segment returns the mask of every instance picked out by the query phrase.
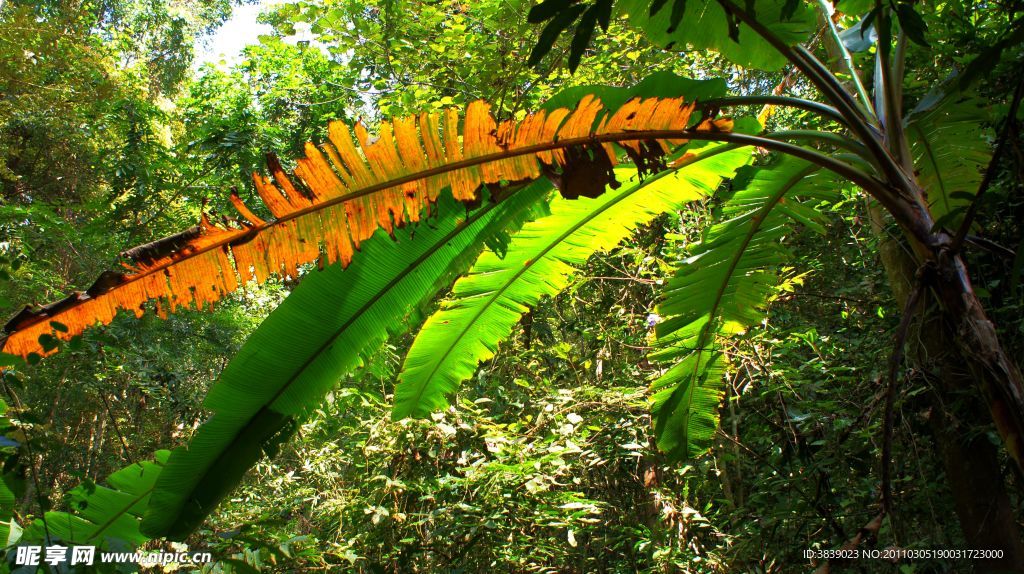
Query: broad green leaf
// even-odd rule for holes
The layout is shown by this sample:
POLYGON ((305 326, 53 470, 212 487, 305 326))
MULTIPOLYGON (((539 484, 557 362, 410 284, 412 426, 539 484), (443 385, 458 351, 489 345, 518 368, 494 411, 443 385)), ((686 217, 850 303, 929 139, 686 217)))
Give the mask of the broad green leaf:
POLYGON ((690 249, 690 256, 680 264, 674 276, 666 282, 658 312, 666 319, 656 327, 659 350, 651 357, 670 366, 652 385, 656 436, 659 448, 678 460, 699 455, 708 450, 717 427, 717 411, 722 392, 722 376, 727 366, 722 341, 743 332, 762 321, 765 309, 778 283, 778 268, 788 261, 788 252, 781 243, 784 237, 795 232, 797 222, 821 233, 823 218, 814 206, 834 197, 839 187, 836 177, 804 161, 787 157, 773 166, 742 168, 733 183, 733 191, 725 196, 719 221, 705 230, 700 242, 690 249))
POLYGON ((0 522, 0 542, 1 540, 4 548, 9 548, 19 542, 23 535, 23 530, 16 520, 11 518, 0 522))
MULTIPOLYGON (((658 0, 623 0, 618 7, 620 13, 628 15, 630 24, 643 30, 655 45, 668 49, 687 50, 714 50, 739 66, 768 70, 777 70, 786 65, 787 59, 752 29, 726 13, 721 4, 715 0, 686 0, 684 12, 676 27, 672 28, 673 10, 677 1, 666 3, 652 14, 652 4, 658 0)), ((815 12, 802 1, 794 5, 786 0, 757 0, 752 2, 736 1, 737 5, 748 11, 752 10, 756 19, 786 44, 795 45, 807 41, 817 31, 815 12), (784 18, 790 11, 794 13, 788 18, 784 18)))
POLYGON ((140 521, 146 509, 158 478, 165 466, 170 452, 162 449, 154 455, 154 459, 134 463, 108 476, 105 486, 90 484, 79 485, 69 492, 71 512, 46 512, 45 523, 38 519, 25 529, 22 542, 51 542, 121 548, 126 544, 135 545, 143 543, 150 538, 140 532, 140 521))
POLYGON ((853 15, 860 15, 864 14, 868 11, 875 8, 876 4, 876 0, 841 0, 834 3, 835 9, 843 13, 853 15))
POLYGON ((265 453, 272 456, 342 377, 360 365, 363 356, 375 350, 389 335, 406 331, 418 322, 420 306, 469 266, 485 244, 528 219, 551 186, 546 181, 533 184, 499 203, 490 202, 469 214, 444 191, 436 208, 437 215, 397 231, 395 241, 380 232, 363 244, 360 255, 344 271, 337 264, 307 275, 289 297, 267 318, 228 365, 203 403, 214 415, 199 428, 188 445, 174 450, 155 492, 142 528, 151 537, 165 536, 179 540, 190 533, 265 453))
POLYGON ((983 173, 990 160, 992 151, 990 143, 992 132, 989 126, 992 118, 990 107, 975 98, 959 102, 949 101, 921 115, 914 115, 908 120, 906 131, 910 140, 912 153, 919 183, 925 191, 932 213, 936 220, 945 218, 947 226, 957 227, 959 219, 957 212, 967 206, 980 185, 983 173))
POLYGON ((719 78, 700 80, 683 77, 670 72, 657 72, 648 76, 633 86, 624 87, 597 85, 574 86, 561 91, 543 104, 540 108, 548 111, 560 108, 572 108, 584 97, 591 95, 600 99, 608 110, 616 110, 629 100, 636 97, 647 98, 660 98, 684 96, 689 101, 700 101, 724 97, 729 91, 724 79, 719 78))
POLYGON ((0 398, 0 448, 0 463, 2 463, 2 472, 0 472, 0 542, 6 548, 17 542, 21 534, 21 526, 13 519, 14 511, 18 505, 19 495, 23 489, 19 487, 23 483, 21 475, 24 469, 17 459, 20 454, 19 450, 22 431, 6 415, 8 408, 7 403, 0 398))
POLYGON ((749 159, 749 151, 715 144, 694 148, 706 157, 675 173, 669 173, 606 192, 597 199, 553 200, 551 215, 528 224, 514 236, 504 258, 490 252, 483 254, 467 275, 454 285, 451 301, 429 318, 417 336, 406 358, 396 391, 393 417, 424 416, 447 405, 447 396, 474 373, 479 362, 491 358, 500 342, 508 337, 521 316, 544 296, 555 295, 566 286, 574 269, 596 252, 612 248, 636 228, 659 214, 712 194, 723 178, 728 177, 749 159))
POLYGON ((917 13, 911 4, 905 3, 901 3, 896 5, 896 15, 899 22, 900 26, 910 40, 924 47, 930 47, 926 39, 927 25, 919 13, 917 13))

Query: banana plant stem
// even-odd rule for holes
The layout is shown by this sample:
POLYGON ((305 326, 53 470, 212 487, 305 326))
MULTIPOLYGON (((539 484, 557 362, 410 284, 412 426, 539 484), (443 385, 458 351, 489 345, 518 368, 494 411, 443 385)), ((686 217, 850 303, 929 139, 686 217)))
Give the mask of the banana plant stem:
POLYGON ((830 14, 830 6, 827 0, 818 0, 820 8, 828 27, 830 35, 837 48, 841 55, 852 82, 860 100, 861 105, 867 113, 869 117, 874 117, 873 108, 868 93, 857 72, 852 60, 852 56, 848 50, 840 37, 834 21, 830 14))

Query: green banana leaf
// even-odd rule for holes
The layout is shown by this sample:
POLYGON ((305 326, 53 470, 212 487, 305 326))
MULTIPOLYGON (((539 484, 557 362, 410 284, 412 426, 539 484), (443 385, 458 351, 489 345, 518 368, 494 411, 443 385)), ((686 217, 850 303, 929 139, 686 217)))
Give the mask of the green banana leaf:
MULTIPOLYGON (((447 405, 447 396, 474 373, 479 362, 492 358, 500 342, 509 336, 522 315, 545 295, 554 296, 568 284, 571 273, 594 253, 614 247, 635 229, 657 215, 713 193, 721 181, 749 160, 749 151, 719 144, 691 146, 691 152, 706 156, 677 172, 667 172, 644 181, 611 189, 595 199, 553 200, 550 216, 529 223, 513 237, 506 257, 486 252, 466 276, 454 285, 451 301, 426 321, 407 355, 396 391, 393 417, 424 416, 447 405)), ((629 169, 616 170, 620 177, 628 177, 629 169)))
POLYGON ((203 404, 214 415, 198 429, 188 445, 174 450, 158 483, 141 528, 147 536, 181 539, 191 533, 264 454, 273 455, 294 432, 301 421, 347 373, 360 366, 362 356, 374 351, 389 335, 404 332, 417 324, 420 307, 468 267, 485 246, 532 216, 551 187, 545 180, 531 185, 499 203, 488 202, 470 214, 446 192, 440 197, 435 214, 417 225, 397 230, 395 241, 382 232, 364 242, 361 251, 345 271, 336 265, 307 274, 287 299, 259 327, 225 369, 203 404))

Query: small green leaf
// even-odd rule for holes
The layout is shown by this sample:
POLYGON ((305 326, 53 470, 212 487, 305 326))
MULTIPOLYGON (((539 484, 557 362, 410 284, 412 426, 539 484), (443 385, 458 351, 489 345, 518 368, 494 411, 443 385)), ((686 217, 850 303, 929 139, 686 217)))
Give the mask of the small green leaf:
POLYGON ((59 346, 59 342, 56 338, 49 334, 44 334, 39 336, 38 341, 44 351, 48 352, 54 350, 59 346))
POLYGON ((25 366, 25 361, 21 357, 14 355, 0 352, 0 366, 7 367, 14 367, 16 368, 25 366))
POLYGON ((50 326, 55 330, 63 333, 67 333, 69 329, 66 325, 60 322, 56 321, 51 321, 50 326))
POLYGON ((571 6, 577 0, 545 0, 537 5, 532 7, 528 14, 527 19, 528 23, 535 24, 543 22, 554 17, 571 6))
POLYGON ((910 40, 924 47, 930 47, 925 37, 927 26, 923 19, 914 9, 912 5, 903 3, 897 5, 896 11, 899 22, 902 29, 910 40))
POLYGON ((597 9, 597 4, 588 9, 580 20, 571 44, 568 65, 570 72, 575 72, 591 40, 598 16, 597 9))
POLYGON ((528 61, 528 66, 535 66, 550 51, 558 37, 585 9, 585 6, 576 4, 561 12, 548 23, 542 31, 528 61))

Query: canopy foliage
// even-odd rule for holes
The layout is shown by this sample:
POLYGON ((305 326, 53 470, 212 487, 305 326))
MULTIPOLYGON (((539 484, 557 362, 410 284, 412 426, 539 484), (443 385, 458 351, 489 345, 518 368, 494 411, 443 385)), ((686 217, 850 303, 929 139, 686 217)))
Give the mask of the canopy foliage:
POLYGON ((0 308, 11 316, 1 336, 0 537, 12 572, 33 545, 94 545, 101 549, 212 549, 216 561, 196 572, 347 570, 360 571, 829 571, 843 562, 807 548, 950 547, 999 549, 989 561, 937 556, 901 564, 905 571, 1024 571, 1017 493, 1024 460, 1024 381, 1019 368, 1024 251, 1020 223, 1022 22, 1018 5, 805 0, 355 1, 294 2, 258 7, 269 30, 233 58, 211 58, 202 42, 231 16, 258 8, 217 0, 183 4, 161 2, 0 3, 0 308))

